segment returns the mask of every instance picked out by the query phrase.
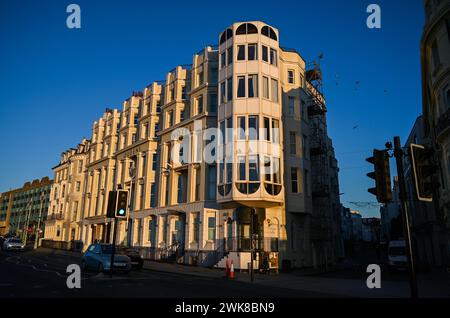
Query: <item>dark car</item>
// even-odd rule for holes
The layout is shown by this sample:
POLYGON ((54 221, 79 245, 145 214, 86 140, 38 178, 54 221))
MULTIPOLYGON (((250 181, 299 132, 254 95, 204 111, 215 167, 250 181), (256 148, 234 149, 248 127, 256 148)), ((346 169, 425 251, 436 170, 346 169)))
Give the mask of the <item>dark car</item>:
POLYGON ((125 255, 129 257, 131 261, 132 268, 139 269, 137 270, 142 269, 143 265, 143 261, 144 262, 142 257, 139 253, 139 251, 133 248, 121 246, 117 246, 117 251, 121 254, 125 255))

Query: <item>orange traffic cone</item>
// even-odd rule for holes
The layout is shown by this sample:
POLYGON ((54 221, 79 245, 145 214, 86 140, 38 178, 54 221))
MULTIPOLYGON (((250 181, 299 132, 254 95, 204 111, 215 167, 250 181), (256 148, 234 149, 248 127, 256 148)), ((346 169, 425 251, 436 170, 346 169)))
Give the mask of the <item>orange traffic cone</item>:
POLYGON ((231 260, 231 264, 230 275, 229 274, 230 279, 234 279, 234 262, 235 261, 231 260))
POLYGON ((228 278, 229 268, 228 256, 227 255, 226 259, 225 278, 228 278))

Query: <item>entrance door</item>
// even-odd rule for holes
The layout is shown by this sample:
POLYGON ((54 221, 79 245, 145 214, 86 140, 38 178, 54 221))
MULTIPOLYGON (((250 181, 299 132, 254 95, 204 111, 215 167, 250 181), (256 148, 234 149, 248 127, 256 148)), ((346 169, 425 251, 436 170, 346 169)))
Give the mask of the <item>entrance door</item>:
POLYGON ((149 222, 149 236, 150 246, 152 247, 156 247, 156 217, 154 217, 152 216, 149 222))
POLYGON ((174 230, 172 234, 172 244, 177 243, 181 246, 184 246, 185 232, 185 218, 184 216, 180 216, 175 220, 174 229, 174 230))

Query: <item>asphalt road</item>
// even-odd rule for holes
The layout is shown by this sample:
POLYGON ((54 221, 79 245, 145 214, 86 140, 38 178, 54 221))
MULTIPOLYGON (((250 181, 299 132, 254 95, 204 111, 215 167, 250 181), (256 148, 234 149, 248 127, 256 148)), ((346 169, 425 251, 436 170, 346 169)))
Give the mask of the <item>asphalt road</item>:
POLYGON ((77 263, 81 260, 77 257, 55 254, 48 251, 36 250, 38 251, 10 252, 0 252, 0 298, 68 298, 87 297, 156 298, 189 298, 194 297, 211 298, 228 298, 245 297, 260 298, 283 297, 325 297, 332 296, 326 294, 294 290, 286 288, 263 288, 247 283, 215 278, 207 278, 189 275, 154 271, 144 269, 139 271, 133 271, 128 274, 115 274, 112 279, 107 275, 90 272, 82 272, 81 289, 69 289, 66 284, 67 276, 66 269, 69 264, 77 263))

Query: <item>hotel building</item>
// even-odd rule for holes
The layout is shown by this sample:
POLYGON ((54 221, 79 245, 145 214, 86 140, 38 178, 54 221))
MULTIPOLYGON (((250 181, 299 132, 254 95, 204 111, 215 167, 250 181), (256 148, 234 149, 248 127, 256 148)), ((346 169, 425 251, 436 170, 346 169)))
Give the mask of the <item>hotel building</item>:
POLYGON ((51 200, 45 225, 46 230, 44 238, 56 241, 67 242, 80 239, 81 231, 81 221, 83 217, 81 213, 82 209, 84 187, 85 179, 86 159, 89 149, 90 141, 84 138, 76 148, 71 148, 61 154, 59 165, 53 167, 54 177, 54 181, 51 188, 50 195, 51 200))
MULTIPOLYGON (((257 250, 255 266, 261 266, 263 257, 269 257, 271 267, 296 267, 332 265, 340 255, 338 169, 331 140, 327 134, 325 100, 321 92, 321 71, 318 63, 308 65, 296 50, 279 47, 279 30, 259 21, 234 23, 219 34, 219 46, 207 46, 193 56, 192 64, 178 66, 168 72, 164 81, 154 82, 125 101, 121 110, 108 110, 93 126, 92 136, 85 154, 84 183, 80 185, 82 190, 78 224, 75 231, 69 230, 72 221, 64 217, 61 233, 75 233, 75 240, 82 240, 86 246, 95 241, 111 242, 114 220, 107 218, 108 193, 112 190, 123 189, 129 192, 129 219, 118 221, 117 243, 138 247, 144 257, 205 266, 224 266, 224 256, 234 259, 235 268, 248 268, 251 248, 257 250)), ((71 240, 74 236, 66 234, 62 239, 71 240)))

